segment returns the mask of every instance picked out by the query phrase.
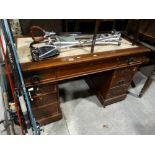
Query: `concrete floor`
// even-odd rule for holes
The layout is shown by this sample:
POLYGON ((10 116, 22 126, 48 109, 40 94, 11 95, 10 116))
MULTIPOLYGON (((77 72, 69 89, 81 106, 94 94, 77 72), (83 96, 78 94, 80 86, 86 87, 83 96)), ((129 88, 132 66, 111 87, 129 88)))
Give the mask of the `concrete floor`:
MULTIPOLYGON (((0 121, 3 120, 4 120, 4 107, 2 99, 2 90, 0 85, 0 121)), ((0 135, 6 135, 7 133, 5 129, 3 122, 1 125, 0 123, 0 135)))
MULTIPOLYGON (((90 90, 88 86, 83 79, 73 80, 74 81, 65 82, 59 85, 60 91, 60 96, 61 106, 63 114, 63 119, 54 123, 52 123, 43 127, 44 130, 43 135, 85 135, 127 135, 144 134, 142 135, 149 134, 155 134, 155 102, 154 104, 155 97, 154 93, 155 87, 155 80, 152 84, 148 90, 142 98, 137 98, 129 93, 126 99, 120 102, 110 105, 105 108, 103 108, 101 104, 97 98, 90 90)), ((137 85, 135 89, 131 88, 128 90, 133 93, 138 93, 143 85, 146 79, 145 75, 144 75, 139 72, 135 75, 134 80, 137 85)), ((142 68, 144 74, 149 74, 152 67, 147 68, 142 68)), ((0 125, 0 134, 5 134, 5 131, 1 132, 2 127, 0 125)))
MULTIPOLYGON (((49 135, 56 134, 60 135, 61 134, 65 135, 69 134, 74 135, 78 134, 83 135, 121 135, 150 134, 155 134, 155 102, 154 104, 155 97, 154 93, 155 87, 155 82, 153 82, 149 89, 142 98, 136 98, 135 96, 128 94, 126 99, 122 101, 115 104, 110 105, 105 108, 103 108, 101 104, 97 98, 89 89, 85 81, 80 79, 81 80, 77 80, 66 82, 60 85, 60 90, 61 106, 63 114, 63 119, 57 122, 44 126, 44 133, 49 135)), ((139 72, 135 75, 134 80, 137 85, 136 89, 130 88, 129 91, 133 93, 138 93, 143 85, 146 79, 144 75, 139 72)), ((144 72, 148 74, 151 68, 143 68, 144 72)))

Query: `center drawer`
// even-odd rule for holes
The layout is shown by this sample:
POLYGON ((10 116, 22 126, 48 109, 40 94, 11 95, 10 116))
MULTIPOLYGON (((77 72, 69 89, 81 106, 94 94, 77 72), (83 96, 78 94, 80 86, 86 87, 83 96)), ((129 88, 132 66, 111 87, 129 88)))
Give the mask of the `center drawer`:
POLYGON ((67 66, 63 66, 59 69, 58 67, 58 70, 56 72, 57 77, 59 80, 66 79, 74 77, 83 76, 91 74, 100 72, 108 70, 111 68, 112 68, 116 67, 117 61, 117 59, 115 58, 110 58, 110 59, 94 61, 79 63, 81 64, 75 64, 67 66))

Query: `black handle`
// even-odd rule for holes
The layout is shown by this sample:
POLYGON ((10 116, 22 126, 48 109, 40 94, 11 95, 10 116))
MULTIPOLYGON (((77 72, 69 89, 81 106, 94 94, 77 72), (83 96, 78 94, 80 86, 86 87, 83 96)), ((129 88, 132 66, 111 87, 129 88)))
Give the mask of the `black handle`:
POLYGON ((135 58, 131 57, 129 58, 128 59, 128 64, 132 63, 134 60, 134 59, 135 58))
POLYGON ((32 78, 32 81, 31 81, 33 85, 39 84, 40 82, 40 77, 38 75, 34 75, 32 78))

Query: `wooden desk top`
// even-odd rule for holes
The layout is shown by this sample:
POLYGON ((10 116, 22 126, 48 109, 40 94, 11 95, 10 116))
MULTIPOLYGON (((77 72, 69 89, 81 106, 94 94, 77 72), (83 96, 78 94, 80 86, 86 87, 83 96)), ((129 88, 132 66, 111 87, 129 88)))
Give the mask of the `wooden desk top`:
POLYGON ((32 39, 31 38, 27 38, 23 37, 25 38, 17 38, 17 51, 20 63, 21 63, 22 70, 26 72, 31 71, 50 68, 67 65, 72 65, 72 64, 84 62, 94 60, 108 59, 108 58, 124 56, 136 54, 141 53, 149 52, 151 50, 142 45, 131 45, 133 44, 129 41, 125 39, 122 39, 122 42, 120 46, 113 45, 109 45, 95 46, 94 51, 94 53, 90 53, 90 51, 91 47, 89 47, 71 48, 60 51, 60 55, 59 56, 50 58, 42 61, 36 62, 32 62, 32 58, 30 52, 29 45, 32 41, 32 39))

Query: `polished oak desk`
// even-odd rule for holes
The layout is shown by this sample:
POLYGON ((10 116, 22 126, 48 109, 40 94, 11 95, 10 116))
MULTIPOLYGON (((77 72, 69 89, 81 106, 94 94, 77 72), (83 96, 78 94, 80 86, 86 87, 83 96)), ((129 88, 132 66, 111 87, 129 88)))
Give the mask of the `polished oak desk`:
POLYGON ((87 82, 90 87, 96 94, 103 106, 107 106, 108 105, 122 100, 126 98, 128 87, 129 87, 133 77, 139 66, 146 61, 145 54, 151 50, 139 44, 133 46, 129 40, 125 39, 122 40, 122 44, 119 46, 113 45, 99 46, 95 46, 94 53, 90 53, 90 47, 73 48, 64 50, 63 49, 58 57, 50 58, 42 61, 36 62, 31 62, 31 56, 29 48, 29 43, 32 41, 31 38, 17 38, 17 50, 22 69, 25 82, 27 88, 34 87, 34 91, 31 92, 31 104, 33 111, 34 115, 39 123, 43 125, 61 119, 62 115, 59 103, 59 95, 58 82, 67 79, 71 79, 77 77, 84 76, 87 82))

